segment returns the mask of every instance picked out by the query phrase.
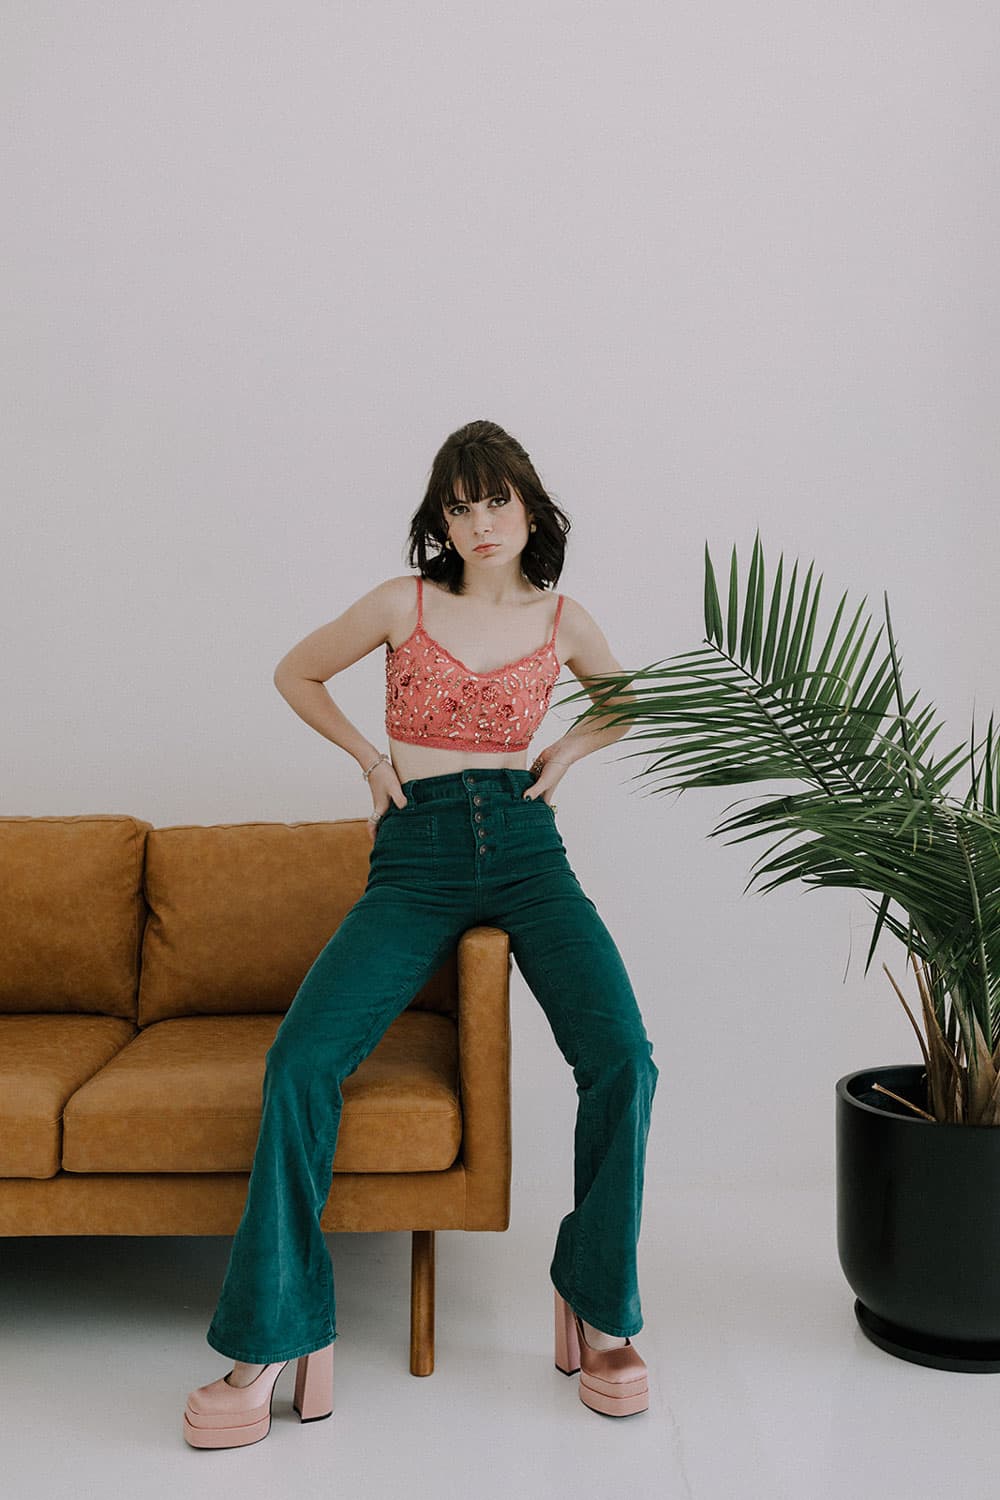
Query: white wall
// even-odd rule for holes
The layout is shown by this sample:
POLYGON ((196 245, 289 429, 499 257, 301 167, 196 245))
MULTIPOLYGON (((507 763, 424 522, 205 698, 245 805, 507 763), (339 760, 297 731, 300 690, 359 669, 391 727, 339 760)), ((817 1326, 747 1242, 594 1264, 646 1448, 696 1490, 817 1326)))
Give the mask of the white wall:
MULTIPOLYGON (((271 670, 291 644, 404 563, 405 530, 443 437, 473 417, 497 420, 521 439, 574 524, 562 587, 591 609, 624 665, 640 665, 701 644, 703 543, 724 568, 734 541, 745 565, 759 524, 771 575, 780 551, 824 572, 825 621, 844 588, 880 616, 887 589, 908 687, 936 703, 955 745, 998 704, 995 670, 997 323, 997 12, 990 3, 770 0, 766 3, 303 3, 7 3, 0 14, 4 233, 0 808, 11 814, 131 812, 156 824, 362 816, 371 802, 355 762, 301 723, 274 690, 271 670)), ((634 979, 661 1073, 650 1140, 650 1182, 832 1179, 834 1079, 854 1066, 919 1059, 908 1021, 878 964, 861 980, 872 920, 862 897, 839 892, 742 893, 756 845, 729 848, 706 835, 741 788, 669 800, 642 789, 626 741, 577 765, 558 788, 559 820, 574 867, 617 938, 634 979)), ((522 1182, 570 1181, 574 1087, 539 1009, 515 973, 517 1174, 522 1182)), ((346 713, 377 743, 384 740, 381 651, 329 684, 346 713)), ((568 708, 542 726, 536 750, 568 727, 568 708)), ((902 951, 887 935, 880 952, 901 977, 902 951)))

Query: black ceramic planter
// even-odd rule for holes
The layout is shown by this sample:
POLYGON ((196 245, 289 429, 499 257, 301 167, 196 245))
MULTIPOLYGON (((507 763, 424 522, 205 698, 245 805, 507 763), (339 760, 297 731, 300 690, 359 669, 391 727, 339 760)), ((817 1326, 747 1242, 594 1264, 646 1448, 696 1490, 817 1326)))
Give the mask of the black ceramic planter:
POLYGON ((836 1084, 837 1251, 845 1277, 856 1295, 855 1314, 865 1335, 883 1349, 906 1360, 947 1370, 988 1373, 1000 1372, 1000 1128, 950 1125, 926 1121, 872 1089, 876 1082, 926 1110, 926 1075, 922 1064, 863 1069, 844 1076, 836 1084))

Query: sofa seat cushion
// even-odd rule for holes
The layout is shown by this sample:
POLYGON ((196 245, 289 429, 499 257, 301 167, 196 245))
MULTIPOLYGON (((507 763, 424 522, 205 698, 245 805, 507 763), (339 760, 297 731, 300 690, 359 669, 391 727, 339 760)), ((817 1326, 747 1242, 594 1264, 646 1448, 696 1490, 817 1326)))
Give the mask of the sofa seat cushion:
POLYGON ((4 1015, 0 1015, 0 1177, 50 1178, 60 1170, 64 1106, 73 1093, 92 1076, 136 1035, 136 1025, 124 1019, 93 1015, 4 1015))
MULTIPOLYGON (((284 1015, 179 1017, 150 1024, 99 1073, 74 1094, 64 1113, 63 1168, 72 1172, 250 1172, 259 1128, 266 1054, 284 1015)), ((343 1172, 405 1172, 446 1170, 457 1159, 462 1133, 458 1086, 457 1026, 451 1017, 421 1010, 406 1010, 392 1023, 373 1051, 342 1084, 343 1108, 333 1170, 343 1172)))

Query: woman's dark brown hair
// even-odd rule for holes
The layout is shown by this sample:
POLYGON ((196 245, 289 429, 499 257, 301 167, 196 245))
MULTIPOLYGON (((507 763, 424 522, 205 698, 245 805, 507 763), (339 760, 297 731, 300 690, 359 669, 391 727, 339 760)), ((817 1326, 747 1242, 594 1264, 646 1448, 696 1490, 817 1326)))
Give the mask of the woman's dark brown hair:
POLYGON ((508 482, 520 498, 536 529, 530 533, 520 559, 523 576, 540 589, 553 587, 561 575, 570 521, 545 490, 525 449, 498 424, 480 419, 467 424, 448 437, 434 458, 425 497, 411 520, 408 542, 408 565, 418 566, 422 576, 445 586, 454 594, 462 594, 463 560, 453 548, 444 549, 447 532, 443 506, 456 500, 456 484, 460 481, 463 495, 472 502, 505 492, 508 482), (428 547, 436 549, 436 555, 428 556, 428 547))

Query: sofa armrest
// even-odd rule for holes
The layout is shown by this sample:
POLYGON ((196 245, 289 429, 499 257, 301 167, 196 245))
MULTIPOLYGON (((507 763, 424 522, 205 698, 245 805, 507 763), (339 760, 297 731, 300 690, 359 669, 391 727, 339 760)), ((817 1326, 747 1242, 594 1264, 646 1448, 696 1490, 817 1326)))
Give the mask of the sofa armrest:
POLYGON ((462 1158, 466 1176, 465 1229, 503 1230, 509 1226, 511 1167, 511 1100, 510 1079, 511 1045, 509 981, 511 963, 509 934, 497 927, 479 926, 464 931, 457 948, 459 1076, 463 1118, 462 1158))

